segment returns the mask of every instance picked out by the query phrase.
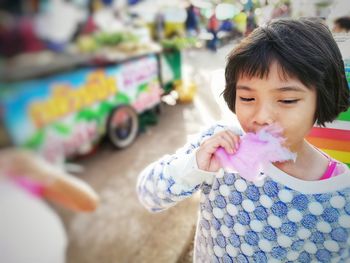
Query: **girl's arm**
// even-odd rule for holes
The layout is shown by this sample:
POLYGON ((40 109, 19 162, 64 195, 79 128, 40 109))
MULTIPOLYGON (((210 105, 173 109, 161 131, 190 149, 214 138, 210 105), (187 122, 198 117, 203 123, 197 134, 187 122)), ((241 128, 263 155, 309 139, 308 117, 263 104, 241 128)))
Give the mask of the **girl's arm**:
POLYGON ((223 126, 216 125, 198 136, 197 139, 189 143, 172 155, 166 155, 159 160, 151 164, 142 171, 139 176, 137 186, 137 192, 141 202, 149 211, 156 212, 163 210, 172 206, 190 196, 198 190, 203 183, 211 184, 212 181, 215 176, 215 172, 209 172, 198 169, 196 159, 196 152, 203 141, 209 138, 215 133, 225 129, 223 126))

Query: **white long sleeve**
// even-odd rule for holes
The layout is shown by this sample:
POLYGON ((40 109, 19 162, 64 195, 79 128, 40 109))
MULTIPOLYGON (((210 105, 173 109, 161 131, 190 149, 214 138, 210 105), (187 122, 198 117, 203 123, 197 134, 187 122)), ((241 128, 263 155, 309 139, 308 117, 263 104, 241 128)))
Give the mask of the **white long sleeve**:
POLYGON ((215 133, 224 129, 224 126, 215 126, 206 131, 198 136, 196 140, 187 144, 172 155, 166 155, 159 160, 151 164, 140 173, 137 185, 137 190, 140 201, 150 211, 155 212, 163 210, 174 205, 178 202, 194 194, 204 182, 205 183, 210 185, 216 174, 212 172, 208 172, 198 169, 196 161, 196 152, 202 141, 206 140, 215 133))

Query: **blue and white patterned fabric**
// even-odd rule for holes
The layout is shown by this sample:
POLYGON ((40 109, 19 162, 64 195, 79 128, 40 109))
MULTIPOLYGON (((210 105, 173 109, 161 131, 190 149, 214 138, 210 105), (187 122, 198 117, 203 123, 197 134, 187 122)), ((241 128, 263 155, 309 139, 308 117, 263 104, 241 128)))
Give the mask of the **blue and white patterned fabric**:
POLYGON ((264 169, 265 179, 254 183, 247 181, 238 174, 228 173, 221 170, 215 174, 199 170, 196 165, 195 153, 201 142, 226 127, 216 125, 200 135, 196 141, 185 146, 173 155, 169 155, 150 165, 140 174, 137 189, 140 200, 148 210, 155 212, 163 210, 194 194, 197 190, 201 190, 200 209, 195 241, 194 262, 350 262, 350 172, 348 168, 345 173, 327 180, 315 181, 304 181, 290 176, 272 165, 264 169))

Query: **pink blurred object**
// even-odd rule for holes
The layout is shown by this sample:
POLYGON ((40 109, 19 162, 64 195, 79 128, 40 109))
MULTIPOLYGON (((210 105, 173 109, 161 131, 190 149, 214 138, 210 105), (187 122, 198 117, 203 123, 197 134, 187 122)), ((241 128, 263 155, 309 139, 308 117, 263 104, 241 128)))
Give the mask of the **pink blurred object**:
POLYGON ((229 172, 237 172, 244 178, 249 181, 255 181, 263 179, 264 175, 261 175, 262 167, 269 163, 278 162, 282 162, 296 159, 296 154, 291 152, 281 144, 286 140, 281 136, 282 129, 274 125, 262 129, 256 133, 247 133, 241 137, 239 148, 236 153, 232 154, 227 153, 223 147, 219 147, 215 153, 215 155, 219 160, 224 169, 229 172))
POLYGON ((25 177, 19 176, 17 176, 12 177, 12 178, 15 183, 23 189, 30 193, 31 194, 37 197, 42 197, 43 195, 44 189, 45 187, 41 184, 35 181, 25 177))

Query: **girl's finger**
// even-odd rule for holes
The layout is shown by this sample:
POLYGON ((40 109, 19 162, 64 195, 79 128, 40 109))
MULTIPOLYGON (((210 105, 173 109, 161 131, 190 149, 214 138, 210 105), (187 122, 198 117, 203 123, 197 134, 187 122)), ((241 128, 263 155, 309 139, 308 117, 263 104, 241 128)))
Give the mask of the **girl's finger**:
POLYGON ((221 135, 218 136, 217 135, 210 145, 212 153, 214 153, 217 149, 218 147, 222 147, 229 153, 233 153, 234 148, 233 147, 232 142, 231 144, 230 139, 225 138, 225 136, 221 135))
POLYGON ((227 130, 228 137, 229 135, 230 137, 230 138, 233 142, 234 143, 234 147, 232 147, 236 150, 238 150, 240 143, 240 137, 241 136, 237 135, 231 131, 229 130, 227 130))
POLYGON ((228 142, 230 146, 231 150, 229 153, 234 153, 235 149, 235 142, 232 137, 231 137, 229 133, 225 132, 221 134, 221 138, 228 142))

